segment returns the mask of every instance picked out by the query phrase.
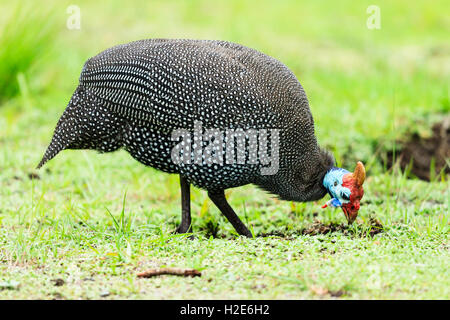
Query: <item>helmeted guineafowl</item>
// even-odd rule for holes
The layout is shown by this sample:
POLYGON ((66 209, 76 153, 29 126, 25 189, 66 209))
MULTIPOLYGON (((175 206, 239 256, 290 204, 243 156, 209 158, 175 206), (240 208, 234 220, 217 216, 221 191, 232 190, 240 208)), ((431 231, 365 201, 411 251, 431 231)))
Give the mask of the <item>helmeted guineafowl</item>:
POLYGON ((309 201, 320 199, 328 192, 332 198, 326 205, 341 206, 350 224, 358 213, 365 173, 363 165, 359 162, 354 173, 335 167, 332 155, 318 146, 314 132, 314 124, 305 92, 293 73, 281 62, 262 53, 238 44, 223 41, 151 39, 132 42, 107 49, 86 62, 82 70, 78 86, 57 125, 51 142, 38 168, 64 149, 93 149, 103 152, 111 152, 123 147, 139 162, 166 172, 179 174, 182 200, 182 222, 176 231, 184 233, 191 230, 190 201, 190 183, 207 190, 210 198, 231 223, 240 235, 253 236, 227 202, 223 190, 252 183, 284 200, 309 201))

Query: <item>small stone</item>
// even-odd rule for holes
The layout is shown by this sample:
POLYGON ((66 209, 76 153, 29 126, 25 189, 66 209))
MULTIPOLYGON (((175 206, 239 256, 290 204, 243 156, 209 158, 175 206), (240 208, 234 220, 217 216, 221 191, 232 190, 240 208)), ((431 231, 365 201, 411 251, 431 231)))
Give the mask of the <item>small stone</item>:
POLYGON ((62 286, 66 283, 65 282, 63 279, 59 278, 57 279, 53 279, 52 282, 53 282, 55 286, 62 286))
POLYGON ((19 285, 19 282, 17 281, 12 280, 10 281, 4 281, 0 282, 0 291, 4 289, 17 289, 19 285))
POLYGON ((31 180, 35 179, 33 180, 40 180, 40 176, 36 173, 29 173, 28 176, 29 179, 31 180))
POLYGON ((106 290, 100 293, 100 297, 106 297, 110 295, 110 292, 106 290))

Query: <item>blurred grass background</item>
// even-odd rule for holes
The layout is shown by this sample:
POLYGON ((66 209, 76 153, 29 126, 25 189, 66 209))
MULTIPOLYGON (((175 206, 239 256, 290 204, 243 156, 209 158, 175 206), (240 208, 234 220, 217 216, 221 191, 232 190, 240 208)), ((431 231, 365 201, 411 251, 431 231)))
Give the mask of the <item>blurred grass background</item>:
MULTIPOLYGON (((448 227, 449 183, 409 181, 399 172, 385 172, 381 153, 392 148, 407 129, 450 113, 449 91, 450 67, 450 3, 446 1, 292 1, 199 1, 39 1, 0 1, 0 260, 0 272, 29 285, 19 292, 2 291, 6 296, 48 298, 52 291, 48 278, 66 273, 66 265, 87 277, 91 273, 129 277, 129 269, 116 271, 118 265, 137 269, 142 258, 154 259, 154 265, 169 264, 208 267, 212 278, 194 282, 195 297, 245 297, 298 297, 289 291, 299 289, 291 283, 344 288, 357 298, 448 297, 449 280, 444 271, 448 263, 448 227), (263 238, 254 242, 223 242, 206 238, 188 244, 182 239, 167 241, 180 218, 178 178, 140 165, 124 152, 102 155, 89 151, 64 151, 35 176, 34 170, 50 140, 54 128, 75 89, 84 61, 107 48, 142 38, 184 38, 229 40, 257 49, 282 61, 295 73, 308 95, 320 144, 332 150, 339 164, 351 170, 358 159, 366 164, 368 175, 360 218, 367 222, 370 214, 376 214, 387 229, 376 241, 333 234, 324 238, 304 237, 295 233, 316 218, 326 223, 345 220, 341 212, 319 210, 318 203, 298 204, 277 201, 252 186, 229 190, 231 205, 256 233, 286 232, 298 237, 288 243, 263 238), (250 281, 232 281, 225 290, 216 280, 230 276, 230 265, 239 266, 241 259, 250 261, 240 271, 250 279, 259 279, 254 272, 269 273, 275 270, 285 276, 265 282, 272 291, 255 294, 250 281), (115 232, 107 208, 117 217, 126 191, 126 215, 132 222, 131 232, 115 232), (371 272, 365 267, 368 263, 379 269, 384 290, 375 292, 367 289, 365 283, 371 272), (369 30, 366 25, 368 5, 378 5, 381 10, 381 30, 369 30), (78 5, 81 11, 81 30, 69 30, 66 26, 69 5, 78 5), (259 264, 253 265, 247 250, 265 248, 271 246, 259 264), (324 254, 323 241, 338 253, 318 261, 324 254), (90 261, 76 266, 70 263, 84 257, 90 261), (299 250, 306 250, 300 261, 294 258, 299 250), (215 293, 205 293, 204 287, 215 288, 215 293), (318 263, 324 271, 315 276, 318 263), (297 280, 297 272, 303 273, 304 279, 297 280), (284 255, 292 250, 293 260, 284 255)), ((220 225, 220 234, 229 237, 234 231, 199 189, 192 189, 193 230, 210 230, 220 225)), ((68 285, 64 294, 68 297, 97 297, 102 288, 74 289, 68 285)), ((168 287, 173 289, 169 297, 185 297, 176 280, 167 280, 168 287)), ((116 291, 130 297, 141 284, 134 283, 131 289, 119 284, 116 291)))

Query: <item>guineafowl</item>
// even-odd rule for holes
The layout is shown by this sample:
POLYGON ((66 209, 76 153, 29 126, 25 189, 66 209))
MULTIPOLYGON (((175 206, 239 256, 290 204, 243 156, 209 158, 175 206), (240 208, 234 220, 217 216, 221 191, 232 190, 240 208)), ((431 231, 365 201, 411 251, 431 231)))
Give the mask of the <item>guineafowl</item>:
POLYGON ((364 166, 359 161, 353 173, 334 166, 334 156, 318 146, 314 131, 314 124, 305 91, 293 73, 281 62, 256 50, 227 41, 168 39, 149 39, 116 46, 102 52, 87 61, 82 69, 79 83, 57 125, 51 142, 37 168, 39 168, 64 149, 92 149, 102 152, 110 152, 123 148, 140 163, 168 173, 178 174, 180 178, 182 211, 181 223, 177 229, 179 233, 191 232, 190 184, 206 190, 209 197, 240 234, 251 238, 251 233, 235 213, 225 197, 224 190, 248 184, 253 184, 284 200, 303 202, 317 200, 329 193, 332 199, 323 206, 341 207, 349 223, 355 221, 363 193, 362 185, 365 178, 364 166))

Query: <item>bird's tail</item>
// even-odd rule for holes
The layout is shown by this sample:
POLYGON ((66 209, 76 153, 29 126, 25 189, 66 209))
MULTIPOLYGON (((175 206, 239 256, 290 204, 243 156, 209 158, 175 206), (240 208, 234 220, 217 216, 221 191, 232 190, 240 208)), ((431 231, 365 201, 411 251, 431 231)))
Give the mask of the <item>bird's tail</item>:
POLYGON ((39 163, 36 169, 40 169, 44 164, 53 158, 61 151, 66 147, 56 141, 60 140, 58 139, 56 130, 55 129, 55 133, 50 144, 47 148, 45 153, 43 157, 39 163))
POLYGON ((76 116, 76 105, 78 98, 78 93, 76 90, 63 114, 59 120, 56 127, 51 141, 42 159, 38 164, 37 169, 41 168, 44 164, 53 158, 61 151, 65 149, 76 139, 78 132, 77 133, 76 116))

